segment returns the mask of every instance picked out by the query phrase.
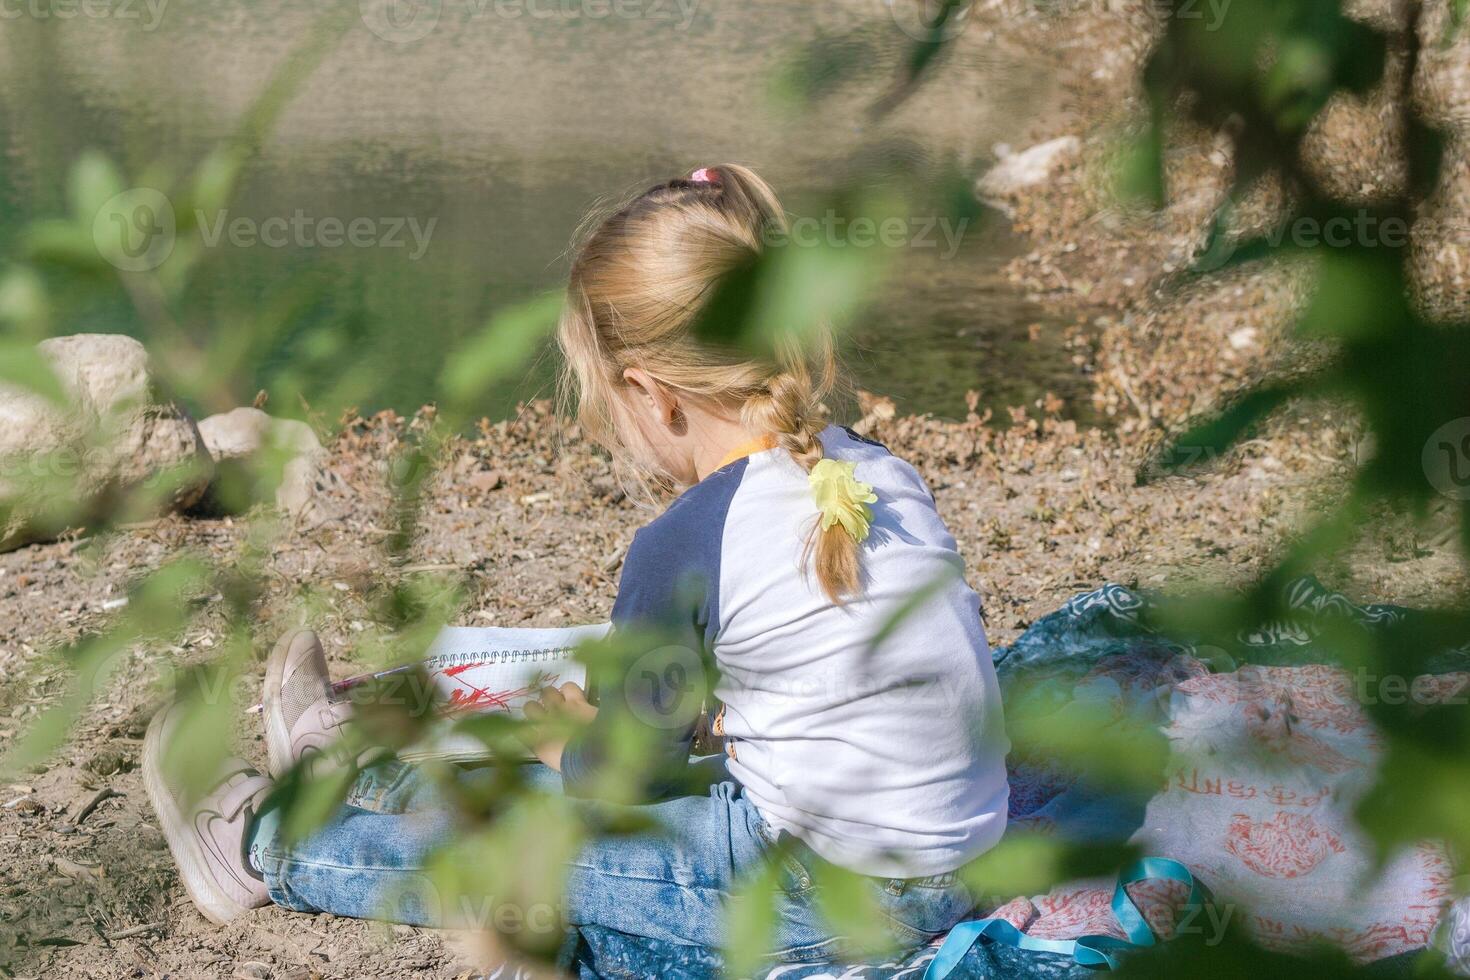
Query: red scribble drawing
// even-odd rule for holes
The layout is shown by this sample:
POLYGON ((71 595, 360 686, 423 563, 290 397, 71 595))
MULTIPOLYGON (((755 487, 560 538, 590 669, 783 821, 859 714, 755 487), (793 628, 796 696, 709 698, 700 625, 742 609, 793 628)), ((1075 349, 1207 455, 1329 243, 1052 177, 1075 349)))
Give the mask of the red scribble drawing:
POLYGON ((1224 843, 1225 849, 1258 875, 1269 878, 1296 878, 1310 873, 1332 853, 1346 853, 1346 847, 1336 835, 1320 826, 1307 814, 1280 811, 1267 821, 1253 821, 1245 814, 1235 814, 1227 831, 1224 843))
POLYGON ((461 678, 465 672, 481 665, 477 664, 467 664, 443 669, 442 674, 447 677, 455 678, 458 685, 451 693, 444 707, 445 713, 456 713, 470 711, 511 711, 515 702, 531 698, 543 688, 556 685, 560 675, 554 674, 541 674, 532 679, 531 683, 524 687, 506 690, 491 690, 487 687, 478 687, 461 678))

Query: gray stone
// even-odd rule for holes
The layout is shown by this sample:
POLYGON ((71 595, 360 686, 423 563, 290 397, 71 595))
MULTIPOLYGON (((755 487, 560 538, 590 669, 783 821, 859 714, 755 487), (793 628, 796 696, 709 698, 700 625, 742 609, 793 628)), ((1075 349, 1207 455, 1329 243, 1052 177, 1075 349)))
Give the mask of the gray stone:
POLYGON ((71 526, 86 523, 128 495, 164 510, 183 510, 198 504, 209 484, 214 466, 195 423, 180 407, 160 397, 145 348, 134 339, 116 335, 83 334, 46 340, 36 347, 50 367, 64 395, 64 403, 54 403, 32 391, 13 385, 0 385, 0 545, 0 551, 52 537, 71 526))
POLYGON ((222 468, 222 474, 232 474, 248 488, 251 500, 240 503, 268 500, 293 517, 301 517, 312 509, 318 484, 325 478, 326 453, 311 426, 297 420, 277 419, 258 409, 244 407, 203 419, 199 427, 206 446, 222 468))

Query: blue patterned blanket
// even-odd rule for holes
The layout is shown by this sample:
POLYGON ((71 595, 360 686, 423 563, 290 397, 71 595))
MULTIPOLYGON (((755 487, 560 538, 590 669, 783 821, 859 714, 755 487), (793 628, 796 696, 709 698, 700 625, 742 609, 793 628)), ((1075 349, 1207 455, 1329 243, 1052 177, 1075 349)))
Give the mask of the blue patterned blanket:
MULTIPOLYGON (((1114 584, 1080 596, 1035 623, 1011 646, 993 653, 1009 713, 1048 717, 1067 725, 1082 705, 1091 723, 1159 733, 1167 742, 1163 779, 1150 793, 1125 795, 1098 786, 1053 760, 1012 753, 1011 829, 1089 841, 1130 841, 1145 853, 1173 858, 1187 865, 1225 908, 1249 910, 1240 926, 1264 948, 1292 952, 1326 941, 1360 962, 1401 962, 1427 945, 1451 895, 1449 858, 1428 841, 1378 868, 1348 814, 1370 783, 1380 751, 1378 732, 1362 710, 1362 677, 1331 663, 1320 638, 1330 631, 1338 649, 1346 630, 1370 633, 1417 614, 1385 605, 1360 606, 1306 578, 1288 587, 1290 617, 1209 645, 1185 635, 1164 635, 1147 626, 1155 599, 1114 584)), ((716 951, 669 946, 599 929, 582 930, 569 964, 582 978, 710 976, 721 971, 716 951)), ((1043 939, 1118 932, 1107 907, 1113 881, 1088 879, 977 910, 1043 939)), ((1088 972, 1065 957, 981 941, 971 948, 952 977, 1073 978, 1088 972)), ((922 976, 937 947, 929 945, 888 962, 834 965, 772 965, 765 980, 829 977, 850 980, 922 976)), ((1470 644, 1440 652, 1425 675, 1404 680, 1407 693, 1427 703, 1463 703, 1470 691, 1470 644)), ((1128 892, 1165 939, 1170 931, 1172 892, 1128 892)))

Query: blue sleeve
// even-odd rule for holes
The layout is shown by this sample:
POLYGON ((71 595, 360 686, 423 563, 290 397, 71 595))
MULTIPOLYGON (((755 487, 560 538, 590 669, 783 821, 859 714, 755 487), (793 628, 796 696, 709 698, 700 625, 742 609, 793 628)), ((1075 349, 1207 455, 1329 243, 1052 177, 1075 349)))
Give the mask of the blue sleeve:
POLYGON ((703 696, 713 685, 712 640, 719 627, 720 552, 726 515, 747 463, 743 459, 716 472, 678 497, 664 514, 636 534, 624 562, 613 612, 615 663, 594 665, 590 680, 598 705, 597 719, 564 748, 561 772, 565 791, 572 796, 590 796, 598 773, 605 763, 614 731, 633 730, 640 736, 643 782, 634 797, 653 800, 678 788, 684 774, 703 696))

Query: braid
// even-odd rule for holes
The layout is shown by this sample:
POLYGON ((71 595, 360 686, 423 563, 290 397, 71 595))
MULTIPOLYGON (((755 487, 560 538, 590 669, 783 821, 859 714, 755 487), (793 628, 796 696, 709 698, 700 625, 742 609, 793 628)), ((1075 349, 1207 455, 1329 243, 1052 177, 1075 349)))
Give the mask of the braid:
POLYGON ((778 445, 789 453, 795 462, 808 472, 823 458, 823 449, 818 434, 824 426, 817 405, 813 404, 812 387, 808 373, 804 368, 780 372, 768 382, 769 398, 768 430, 776 436, 778 445))
MULTIPOLYGON (((818 379, 814 382, 808 362, 802 357, 788 357, 786 365, 769 378, 763 391, 750 398, 745 405, 744 420, 749 429, 773 433, 778 443, 804 471, 809 472, 825 456, 820 434, 825 425, 820 404, 822 396, 831 390, 836 376, 835 364, 828 351, 820 358, 818 379)), ((824 530, 815 524, 804 548, 803 563, 811 560, 819 583, 829 599, 838 604, 861 590, 861 575, 858 543, 838 524, 824 530)))

